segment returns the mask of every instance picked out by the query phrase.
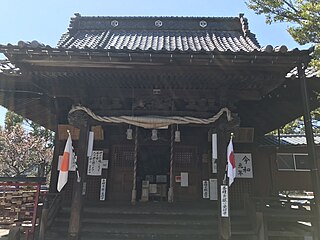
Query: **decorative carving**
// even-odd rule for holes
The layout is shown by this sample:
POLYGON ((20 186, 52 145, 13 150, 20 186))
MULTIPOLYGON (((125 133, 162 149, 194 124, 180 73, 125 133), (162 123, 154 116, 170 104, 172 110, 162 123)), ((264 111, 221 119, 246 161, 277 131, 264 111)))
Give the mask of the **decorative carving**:
POLYGON ((163 24, 161 20, 157 20, 156 22, 155 20, 155 26, 160 28, 160 26, 161 28, 163 24))
POLYGON ((237 113, 232 113, 232 120, 228 122, 226 120, 225 128, 224 126, 225 130, 232 132, 236 130, 238 127, 239 129, 240 123, 240 118, 237 113))
POLYGON ((207 26, 207 22, 203 20, 201 21, 200 21, 199 25, 201 26, 199 27, 205 28, 207 26))
POLYGON ((134 109, 136 110, 140 109, 138 110, 171 110, 172 106, 172 99, 165 96, 155 95, 157 96, 142 96, 134 100, 134 109))
POLYGON ((68 116, 68 120, 69 124, 70 124, 78 128, 81 128, 81 126, 87 126, 88 124, 89 118, 88 114, 82 111, 75 111, 77 112, 69 113, 68 116))
POLYGON ((111 21, 111 26, 113 27, 117 27, 119 24, 120 23, 116 20, 112 20, 114 21, 111 21))

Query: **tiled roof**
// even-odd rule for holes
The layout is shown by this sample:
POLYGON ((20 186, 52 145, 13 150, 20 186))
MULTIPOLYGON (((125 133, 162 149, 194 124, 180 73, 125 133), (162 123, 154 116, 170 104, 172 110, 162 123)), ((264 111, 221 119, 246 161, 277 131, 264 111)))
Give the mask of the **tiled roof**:
POLYGON ((19 68, 18 68, 12 63, 8 60, 0 60, 0 74, 5 74, 16 75, 20 75, 21 73, 19 68))
POLYGON ((103 49, 155 51, 202 52, 210 52, 214 51, 223 52, 227 51, 236 52, 242 51, 249 52, 261 49, 254 35, 249 31, 247 21, 242 15, 233 18, 185 17, 83 17, 78 14, 72 19, 68 33, 63 34, 58 44, 58 48, 77 49, 103 49))
MULTIPOLYGON (((307 144, 305 135, 281 135, 280 138, 280 145, 288 145, 286 146, 295 145, 305 145, 307 144)), ((271 145, 269 146, 275 145, 279 145, 279 137, 275 135, 266 135, 258 141, 260 145, 271 145)), ((320 145, 320 135, 316 135, 315 134, 314 139, 315 144, 320 145)))

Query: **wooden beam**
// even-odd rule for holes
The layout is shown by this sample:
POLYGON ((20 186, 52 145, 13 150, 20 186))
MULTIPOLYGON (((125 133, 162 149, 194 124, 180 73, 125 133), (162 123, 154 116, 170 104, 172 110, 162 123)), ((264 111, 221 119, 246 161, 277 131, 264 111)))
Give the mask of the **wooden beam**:
MULTIPOLYGON (((153 92, 154 89, 139 89, 135 88, 134 90, 129 88, 105 88, 97 88, 87 89, 88 92, 92 92, 92 98, 97 99, 103 97, 115 98, 113 97, 132 99, 134 91, 134 98, 139 98, 139 96, 145 96, 147 95, 156 97, 153 92)), ((202 98, 204 99, 215 98, 219 93, 218 89, 201 89, 197 90, 193 89, 161 89, 160 87, 160 92, 159 96, 164 96, 169 97, 173 99, 198 99, 202 98)), ((237 90, 233 89, 228 91, 228 96, 234 98, 244 100, 260 100, 262 96, 261 92, 257 89, 245 89, 237 90)), ((60 86, 61 87, 56 87, 49 93, 53 96, 59 97, 67 97, 72 99, 77 98, 82 98, 82 96, 77 89, 72 89, 60 86)))
POLYGON ((66 66, 66 62, 70 66, 82 67, 127 68, 152 66, 161 65, 165 66, 186 65, 198 65, 203 66, 207 65, 234 66, 254 66, 278 68, 291 65, 299 59, 307 56, 306 52, 304 57, 301 52, 281 55, 280 57, 278 53, 271 54, 259 53, 254 54, 250 53, 243 54, 235 53, 228 53, 206 54, 196 53, 192 54, 188 53, 153 53, 152 59, 150 53, 119 52, 106 52, 74 51, 70 50, 66 51, 62 50, 63 51, 40 52, 30 51, 26 53, 25 51, 21 52, 13 51, 14 55, 9 57, 16 61, 20 61, 34 65, 41 66, 66 66))
POLYGON ((49 191, 51 193, 57 193, 57 189, 58 173, 58 162, 60 153, 62 148, 61 143, 59 140, 59 133, 58 129, 59 117, 59 105, 58 101, 55 101, 56 118, 56 122, 54 132, 55 130, 54 148, 53 157, 51 165, 51 173, 49 191))

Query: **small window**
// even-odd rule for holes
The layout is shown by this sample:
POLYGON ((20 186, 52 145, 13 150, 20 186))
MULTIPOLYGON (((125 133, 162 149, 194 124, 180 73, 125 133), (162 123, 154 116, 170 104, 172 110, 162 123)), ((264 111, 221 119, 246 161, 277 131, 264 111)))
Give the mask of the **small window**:
POLYGON ((277 160, 278 166, 278 170, 293 170, 295 169, 293 155, 291 154, 277 154, 277 160))
POLYGON ((310 170, 310 166, 308 156, 307 154, 295 154, 294 156, 296 165, 296 169, 299 170, 310 170))
POLYGON ((307 154, 289 153, 278 153, 277 156, 277 160, 278 170, 285 171, 307 171, 311 168, 310 167, 308 156, 307 154))

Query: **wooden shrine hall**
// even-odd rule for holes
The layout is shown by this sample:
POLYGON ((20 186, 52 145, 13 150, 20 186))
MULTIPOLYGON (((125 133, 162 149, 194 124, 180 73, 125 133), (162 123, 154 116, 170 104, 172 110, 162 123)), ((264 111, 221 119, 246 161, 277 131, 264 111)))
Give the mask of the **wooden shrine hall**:
MULTIPOLYGON (((69 239, 79 239, 81 235, 81 220, 85 209, 96 204, 103 209, 116 202, 131 203, 130 210, 152 204, 169 204, 174 212, 178 203, 200 207, 207 206, 216 212, 216 239, 275 239, 260 231, 249 237, 233 231, 232 211, 253 209, 254 203, 247 205, 254 198, 266 199, 276 195, 282 190, 302 190, 317 192, 310 172, 292 172, 286 175, 287 185, 281 190, 272 178, 270 161, 275 161, 270 152, 261 150, 255 140, 304 114, 301 79, 307 82, 306 92, 308 108, 314 109, 320 105, 316 95, 320 88, 320 82, 315 73, 305 72, 313 50, 288 50, 286 46, 260 46, 255 36, 249 29, 247 19, 241 14, 237 17, 88 17, 75 14, 66 33, 62 37, 55 48, 35 41, 29 42, 20 41, 17 45, 0 45, 0 50, 8 59, 0 64, 0 103, 5 107, 55 132, 55 145, 50 184, 50 193, 56 193, 60 157, 63 153, 66 140, 70 131, 75 150, 80 178, 76 178, 74 166, 70 167, 68 183, 61 192, 64 205, 71 205, 68 233, 69 239), (227 148, 232 132, 237 170, 237 177, 229 189, 230 217, 221 217, 221 200, 220 187, 224 182, 227 159, 227 148), (93 152, 88 155, 88 142, 93 144, 93 152), (213 153, 214 143, 217 143, 217 152, 213 153), (95 136, 91 143, 88 136, 95 136)), ((213 239, 209 233, 207 237, 189 239, 213 239)), ((312 225, 315 230, 317 224, 313 218, 312 225)), ((137 236, 129 239, 145 239, 137 236)))

